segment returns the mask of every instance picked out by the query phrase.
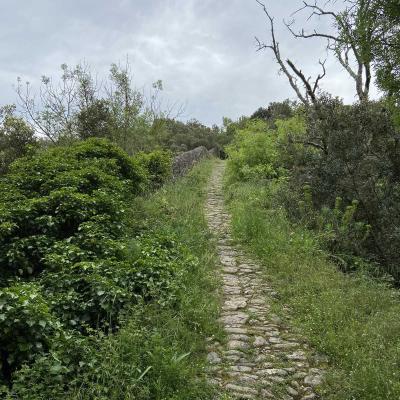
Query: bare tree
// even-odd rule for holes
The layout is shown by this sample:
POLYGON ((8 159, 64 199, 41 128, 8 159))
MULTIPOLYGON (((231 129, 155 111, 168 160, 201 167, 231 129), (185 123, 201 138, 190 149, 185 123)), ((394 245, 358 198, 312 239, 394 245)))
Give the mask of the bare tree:
POLYGON ((311 77, 307 77, 290 59, 283 60, 280 50, 279 43, 276 38, 275 30, 274 19, 269 12, 265 4, 259 0, 255 0, 262 8, 269 22, 271 39, 270 43, 266 44, 262 42, 256 37, 258 51, 266 49, 271 49, 273 52, 276 60, 280 67, 280 69, 287 77, 291 86, 302 103, 306 105, 315 104, 317 103, 317 92, 319 88, 320 81, 326 76, 325 61, 318 61, 322 68, 322 72, 317 76, 313 83, 311 77))
POLYGON ((31 126, 39 135, 43 135, 55 144, 60 137, 71 137, 74 133, 74 118, 78 108, 79 98, 77 71, 69 69, 67 65, 62 64, 62 75, 61 79, 58 83, 54 83, 52 79, 46 76, 42 76, 40 89, 38 94, 33 92, 29 81, 24 84, 18 77, 16 90, 19 101, 19 105, 26 119, 31 126))
POLYGON ((333 2, 330 0, 327 1, 324 7, 320 7, 317 0, 312 3, 303 0, 303 6, 291 16, 305 10, 310 12, 308 20, 318 17, 327 18, 332 21, 336 31, 335 33, 330 33, 320 32, 314 29, 312 32, 306 32, 304 28, 297 32, 293 28, 294 20, 284 23, 295 38, 310 39, 317 38, 327 40, 327 49, 333 52, 339 62, 355 82, 356 90, 357 95, 360 101, 368 101, 369 93, 372 78, 371 69, 371 65, 373 58, 372 50, 374 40, 376 40, 376 33, 379 28, 378 15, 375 11, 376 3, 372 0, 344 0, 345 6, 344 10, 337 12, 325 9, 328 3, 333 2))

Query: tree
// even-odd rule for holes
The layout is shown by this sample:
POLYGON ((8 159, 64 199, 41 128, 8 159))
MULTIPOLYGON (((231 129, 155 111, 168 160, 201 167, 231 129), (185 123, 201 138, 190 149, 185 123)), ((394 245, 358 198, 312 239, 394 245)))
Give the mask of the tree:
POLYGON ((25 155, 29 149, 29 145, 33 145, 36 144, 36 140, 34 136, 34 132, 25 122, 22 118, 15 116, 15 105, 10 106, 5 106, 0 109, 0 174, 7 172, 9 165, 15 160, 25 155))
MULTIPOLYGON (((310 11, 309 20, 319 17, 330 19, 334 28, 334 32, 319 32, 315 29, 311 32, 306 32, 304 28, 297 32, 293 29, 294 19, 284 23, 295 38, 310 39, 319 38, 327 41, 327 49, 333 53, 345 70, 354 81, 357 96, 360 101, 368 101, 372 76, 371 67, 373 60, 373 49, 379 39, 377 35, 380 26, 378 9, 376 0, 344 0, 345 6, 342 11, 334 11, 326 8, 327 4, 332 3, 332 0, 328 0, 324 6, 320 6, 317 0, 313 4, 303 0, 303 6, 291 15, 295 15, 303 11, 310 11)), ((292 61, 288 59, 285 64, 282 59, 279 48, 279 44, 275 39, 274 21, 264 4, 256 0, 262 7, 270 22, 272 43, 268 46, 258 41, 258 49, 271 48, 282 70, 288 78, 289 82, 299 98, 304 104, 308 104, 311 99, 312 104, 316 104, 316 95, 320 81, 325 75, 324 63, 320 61, 323 71, 311 85, 310 78, 307 79, 300 69, 295 66, 292 61), (295 79, 300 79, 306 91, 302 93, 295 79)))
POLYGON ((261 119, 269 122, 273 126, 275 121, 278 119, 282 119, 289 118, 293 116, 295 103, 291 102, 288 99, 282 102, 273 102, 269 104, 267 108, 263 108, 261 107, 257 110, 251 115, 250 119, 261 119))
POLYGON ((72 138, 75 132, 74 118, 79 106, 79 93, 78 86, 79 78, 77 69, 70 69, 65 63, 61 67, 62 73, 60 82, 56 83, 50 77, 42 76, 40 89, 38 94, 32 92, 31 84, 27 81, 24 85, 19 77, 16 89, 22 111, 26 119, 33 129, 40 135, 44 136, 54 144, 61 138, 72 138))
POLYGON ((76 127, 79 138, 84 140, 90 137, 109 138, 111 141, 113 137, 113 116, 111 111, 109 101, 102 99, 96 99, 78 112, 76 118, 76 127))
POLYGON ((269 22, 270 28, 271 40, 269 44, 262 42, 256 37, 258 51, 266 49, 271 49, 273 52, 276 60, 280 67, 281 72, 285 74, 288 79, 291 86, 302 103, 307 106, 317 103, 317 92, 319 88, 320 81, 326 76, 325 61, 319 63, 322 68, 322 73, 318 74, 317 78, 312 83, 311 78, 306 78, 306 76, 301 69, 297 68, 293 62, 289 59, 283 60, 280 50, 279 43, 276 38, 275 31, 274 19, 269 12, 265 4, 258 0, 256 0, 261 7, 269 22), (299 86, 299 82, 303 87, 299 86))
MULTIPOLYGON (((313 4, 303 1, 304 6, 295 13, 305 10, 310 12, 309 19, 316 17, 321 17, 330 19, 334 27, 335 33, 318 32, 315 30, 309 34, 303 29, 296 33, 292 28, 293 21, 286 23, 286 25, 294 37, 306 39, 321 38, 327 41, 327 49, 333 52, 340 63, 354 81, 357 95, 360 101, 368 101, 372 76, 371 69, 371 64, 373 60, 373 53, 374 43, 377 39, 376 34, 379 28, 379 18, 376 12, 377 8, 375 0, 344 0, 345 6, 342 11, 336 12, 319 6, 317 0, 313 4)), ((330 0, 326 4, 333 2, 330 0)))
POLYGON ((160 96, 163 86, 161 81, 154 82, 147 97, 143 91, 134 88, 130 65, 128 61, 123 67, 112 63, 108 80, 99 83, 92 73, 87 65, 81 65, 71 68, 64 63, 61 67, 61 79, 58 81, 46 76, 42 76, 40 90, 35 94, 29 82, 23 83, 19 78, 16 89, 19 99, 19 103, 23 116, 38 136, 44 137, 54 144, 64 141, 83 139, 90 137, 106 137, 118 144, 129 153, 150 149, 154 146, 155 136, 151 135, 154 121, 171 114, 176 106, 169 106, 166 111, 161 110, 163 106, 160 96))
POLYGON ((146 107, 143 93, 133 87, 132 78, 129 62, 124 67, 116 64, 111 64, 109 79, 109 85, 106 87, 107 97, 112 115, 114 128, 113 135, 114 140, 123 148, 127 151, 131 153, 136 151, 145 150, 146 144, 145 144, 151 126, 152 118, 146 107))
POLYGON ((395 97, 398 104, 400 97, 400 3, 396 0, 377 0, 377 13, 379 17, 379 29, 377 33, 377 40, 374 41, 375 45, 374 50, 374 59, 377 75, 378 85, 387 93, 389 97, 395 97))

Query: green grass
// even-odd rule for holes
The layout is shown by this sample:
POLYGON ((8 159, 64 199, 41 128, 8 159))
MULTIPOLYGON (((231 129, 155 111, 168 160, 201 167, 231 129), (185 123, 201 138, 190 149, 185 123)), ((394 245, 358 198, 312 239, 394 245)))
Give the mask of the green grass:
POLYGON ((384 283, 362 274, 344 275, 332 263, 328 262, 315 237, 303 227, 290 224, 274 195, 272 186, 241 182, 240 184, 226 184, 227 199, 232 216, 232 224, 235 237, 247 247, 249 251, 257 256, 264 266, 265 276, 279 292, 278 305, 288 305, 291 311, 292 321, 296 329, 308 338, 314 348, 328 356, 330 363, 325 384, 320 390, 323 399, 335 399, 392 400, 400 398, 400 293, 384 283))
POLYGON ((173 305, 152 304, 136 306, 128 315, 122 329, 116 334, 107 339, 99 351, 102 355, 100 365, 93 373, 70 398, 77 399, 161 399, 175 400, 200 399, 213 399, 213 390, 207 383, 205 377, 205 346, 207 337, 221 335, 217 322, 219 300, 216 294, 217 283, 214 272, 216 259, 214 247, 209 235, 203 211, 207 185, 214 161, 205 161, 198 165, 184 178, 167 185, 146 199, 137 199, 131 209, 132 227, 140 230, 148 227, 157 232, 174 234, 199 260, 198 267, 188 271, 178 297, 173 305))

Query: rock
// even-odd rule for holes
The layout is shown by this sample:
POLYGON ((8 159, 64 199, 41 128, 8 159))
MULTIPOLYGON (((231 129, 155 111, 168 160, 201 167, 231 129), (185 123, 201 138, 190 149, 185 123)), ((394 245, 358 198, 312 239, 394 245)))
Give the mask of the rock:
POLYGON ((232 267, 224 267, 223 270, 223 272, 230 274, 236 274, 238 272, 238 268, 232 267))
POLYGON ((283 350, 287 349, 291 349, 298 348, 299 346, 299 344, 294 342, 286 342, 284 343, 278 343, 273 345, 273 348, 278 349, 283 349, 283 350))
POLYGON ((296 351, 298 352, 295 352, 286 356, 289 360, 300 361, 306 360, 306 356, 304 352, 300 351, 296 351))
POLYGON ((309 375, 304 378, 304 382, 305 384, 313 387, 318 386, 322 383, 322 376, 320 375, 309 375))
POLYGON ((228 334, 247 334, 248 332, 248 330, 244 328, 228 327, 226 327, 225 330, 228 334))
POLYGON ((247 366, 239 365, 235 365, 237 366, 231 366, 230 369, 231 371, 240 372, 251 372, 252 370, 252 368, 247 366))
POLYGON ((289 386, 287 389, 288 394, 294 396, 298 396, 298 392, 296 390, 289 386))
POLYGON ((271 322, 273 322, 275 324, 280 325, 282 322, 281 318, 277 317, 279 316, 273 315, 270 318, 271 322))
POLYGON ((253 344, 256 347, 262 347, 266 345, 267 343, 267 342, 263 337, 257 336, 256 337, 253 344))
POLYGON ((238 286, 239 288, 239 280, 237 276, 232 274, 224 274, 223 277, 224 282, 226 286, 238 286))
POLYGON ((293 379, 301 379, 306 377, 308 375, 304 372, 299 372, 301 371, 297 372, 293 375, 293 379))
POLYGON ((208 155, 211 157, 219 157, 219 152, 218 148, 214 147, 208 150, 208 155))
POLYGON ((275 396, 269 391, 265 389, 262 389, 261 392, 261 396, 262 394, 263 398, 267 398, 268 400, 268 398, 275 399, 275 396))
POLYGON ((223 323, 226 325, 240 325, 244 324, 248 321, 249 317, 248 315, 242 312, 238 312, 234 314, 229 314, 224 316, 221 318, 223 323))
POLYGON ((184 175, 195 163, 204 158, 208 156, 208 150, 203 146, 201 146, 189 151, 179 154, 173 161, 172 166, 172 174, 174 178, 184 175))
POLYGON ((240 357, 235 355, 229 355, 231 356, 226 356, 225 358, 227 361, 236 362, 240 360, 240 357))
POLYGON ((241 341, 235 340, 230 340, 232 341, 229 341, 227 346, 229 350, 242 349, 244 350, 249 348, 250 347, 248 343, 241 341))
POLYGON ((226 295, 239 295, 241 294, 241 290, 239 286, 233 286, 225 285, 224 284, 223 289, 226 295))
POLYGON ((296 388, 296 390, 300 390, 301 386, 300 385, 297 381, 293 380, 295 381, 291 381, 290 384, 292 387, 296 388))
POLYGON ((250 382, 254 383, 255 382, 259 379, 259 377, 255 375, 249 374, 238 373, 237 377, 239 382, 246 382, 244 383, 250 382))
POLYGON ((279 376, 273 376, 275 375, 271 376, 270 375, 269 379, 277 383, 281 383, 285 382, 285 379, 283 377, 279 376))
POLYGON ((280 337, 271 337, 268 339, 270 343, 275 344, 280 344, 282 341, 280 337))
POLYGON ((250 388, 246 386, 241 386, 233 384, 228 384, 227 386, 226 384, 226 389, 232 390, 233 392, 237 392, 247 394, 251 394, 256 395, 258 394, 257 390, 250 388))
POLYGON ((271 376, 274 375, 283 376, 287 376, 288 374, 288 372, 283 369, 275 368, 270 368, 272 369, 267 369, 263 370, 266 374, 271 376))
POLYGON ((245 299, 241 297, 236 297, 238 298, 232 298, 228 300, 225 301, 223 308, 225 310, 233 310, 235 311, 239 309, 245 308, 247 303, 245 299))
POLYGON ((222 264, 226 266, 230 266, 234 267, 236 265, 236 261, 235 257, 228 255, 221 254, 220 256, 220 260, 222 264))
POLYGON ((229 350, 225 352, 225 355, 230 356, 234 355, 237 356, 241 357, 245 354, 241 351, 237 350, 229 350))
POLYGON ((211 364, 217 364, 221 363, 221 359, 217 353, 213 352, 212 352, 207 355, 207 361, 211 364))
POLYGON ((229 340, 236 340, 248 342, 250 341, 250 337, 246 335, 242 334, 232 334, 230 335, 229 336, 229 340))

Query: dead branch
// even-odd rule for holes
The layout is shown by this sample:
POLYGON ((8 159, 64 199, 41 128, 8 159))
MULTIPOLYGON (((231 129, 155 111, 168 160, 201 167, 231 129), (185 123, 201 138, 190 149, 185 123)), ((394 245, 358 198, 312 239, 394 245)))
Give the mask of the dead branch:
POLYGON ((267 9, 266 5, 259 0, 255 0, 262 8, 269 22, 270 26, 271 44, 262 43, 256 36, 257 47, 257 51, 267 49, 271 49, 273 52, 276 60, 279 65, 281 70, 287 77, 291 86, 302 103, 309 106, 310 100, 314 105, 317 101, 317 97, 316 94, 319 87, 319 83, 326 76, 325 62, 319 62, 323 69, 322 74, 319 74, 313 85, 310 82, 310 78, 307 79, 301 70, 297 68, 291 60, 287 59, 285 64, 281 56, 279 45, 279 43, 276 39, 274 22, 274 18, 272 17, 267 9), (298 85, 298 80, 300 80, 306 91, 305 96, 298 85), (294 73, 292 74, 287 67, 286 63, 294 73))
POLYGON ((339 62, 346 71, 355 82, 357 95, 361 101, 368 99, 371 82, 371 61, 365 54, 365 48, 372 39, 376 30, 378 25, 373 20, 379 18, 371 13, 372 2, 368 0, 362 1, 346 1, 348 4, 343 12, 337 13, 323 8, 319 6, 317 0, 312 3, 303 0, 303 6, 290 15, 295 15, 305 10, 310 10, 310 14, 306 20, 309 20, 316 16, 321 17, 328 17, 332 19, 338 30, 338 34, 336 35, 320 32, 314 30, 310 33, 306 33, 304 28, 297 32, 293 29, 294 19, 289 22, 284 21, 287 28, 293 37, 305 39, 316 38, 324 39, 328 41, 326 48, 334 52, 339 62), (351 58, 355 63, 355 69, 352 65, 351 58), (352 57, 349 57, 350 52, 352 57))

